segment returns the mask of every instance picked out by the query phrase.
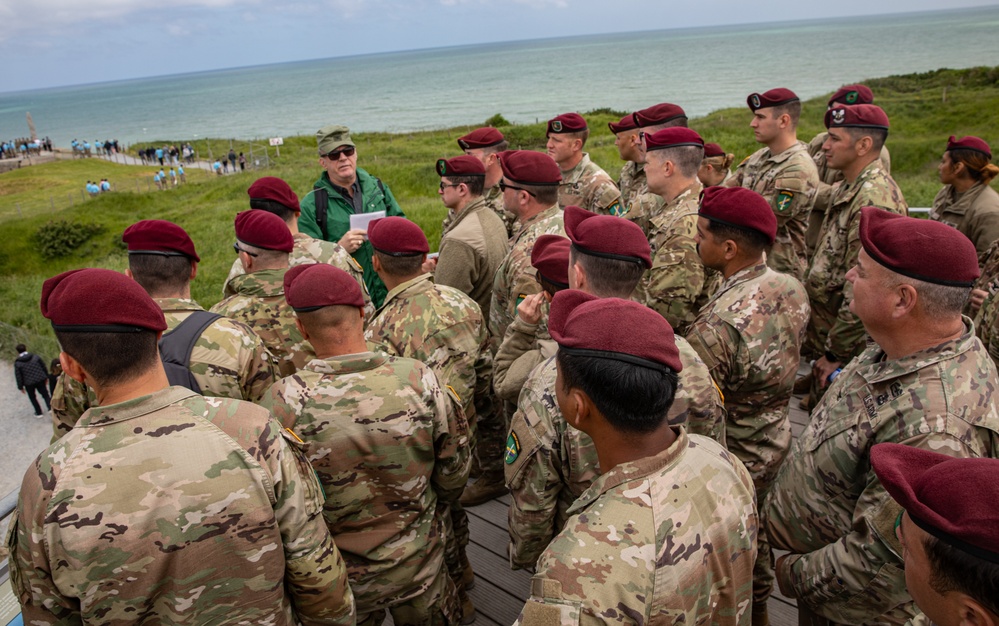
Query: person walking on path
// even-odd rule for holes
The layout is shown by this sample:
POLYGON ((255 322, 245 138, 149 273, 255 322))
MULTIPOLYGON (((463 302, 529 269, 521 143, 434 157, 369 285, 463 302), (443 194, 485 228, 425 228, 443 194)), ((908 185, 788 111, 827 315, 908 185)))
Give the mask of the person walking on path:
POLYGON ((24 344, 19 344, 15 347, 19 355, 14 364, 15 374, 18 390, 22 393, 26 393, 34 409, 36 417, 42 417, 42 412, 35 393, 39 392, 44 400, 48 411, 51 407, 49 391, 47 387, 48 379, 48 372, 43 360, 37 355, 28 352, 24 344))

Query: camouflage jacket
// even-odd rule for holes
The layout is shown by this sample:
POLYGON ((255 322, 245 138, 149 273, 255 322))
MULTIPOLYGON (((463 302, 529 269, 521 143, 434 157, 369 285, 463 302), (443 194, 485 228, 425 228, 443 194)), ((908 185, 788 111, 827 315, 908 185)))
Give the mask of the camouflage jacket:
POLYGON ((506 334, 497 351, 494 363, 493 387, 498 397, 507 402, 515 404, 531 372, 541 363, 556 353, 558 346, 547 331, 547 322, 549 306, 546 302, 542 307, 542 318, 538 324, 529 324, 518 316, 508 327, 506 334))
POLYGON ((243 322, 253 329, 278 361, 278 367, 282 376, 289 376, 316 356, 312 347, 304 338, 295 325, 296 316, 293 309, 286 302, 283 290, 283 281, 287 268, 261 271, 236 277, 229 283, 236 293, 213 306, 212 311, 243 322))
MULTIPOLYGON (((816 165, 819 181, 813 210, 819 211, 823 213, 828 209, 835 185, 844 180, 842 171, 829 168, 826 162, 826 156, 822 147, 828 137, 828 132, 820 132, 808 143, 808 151, 816 165)), ((883 145, 880 156, 885 172, 890 175, 890 154, 887 147, 883 145)))
MULTIPOLYGON (((516 568, 531 568, 550 541, 565 525, 570 505, 586 490, 599 474, 596 450, 589 436, 566 423, 557 404, 555 391, 556 373, 555 357, 551 357, 533 371, 526 382, 512 420, 505 458, 505 476, 512 498, 509 515, 511 565, 516 568)), ((695 426, 705 434, 723 440, 724 409, 721 396, 706 367, 689 343, 677 335, 676 341, 683 367, 673 405, 668 414, 670 424, 695 426)))
POLYGON ((703 186, 696 179, 691 185, 666 205, 650 222, 650 241, 653 255, 651 268, 645 274, 636 292, 636 299, 663 315, 677 333, 682 335, 697 315, 694 306, 704 287, 705 271, 697 251, 695 241, 699 196, 703 186))
POLYGON ((568 510, 572 518, 539 559, 537 573, 532 579, 530 596, 515 625, 576 624, 583 626, 610 624, 704 624, 748 626, 751 622, 752 580, 758 525, 755 496, 749 475, 741 463, 716 442, 697 435, 687 435, 681 426, 675 443, 657 455, 618 465, 597 479, 568 510))
POLYGON ((547 234, 565 236, 562 210, 556 205, 537 214, 524 222, 518 222, 514 235, 510 240, 510 249, 497 270, 493 284, 493 292, 491 306, 489 313, 489 330, 492 338, 501 338, 505 335, 506 329, 516 316, 516 307, 523 298, 540 291, 540 285, 536 282, 531 261, 531 252, 535 242, 540 235, 547 234))
POLYGON ((901 191, 877 160, 866 166, 853 184, 841 183, 837 188, 831 204, 824 218, 818 244, 804 283, 812 306, 813 328, 821 345, 812 346, 818 353, 829 352, 845 360, 860 352, 865 344, 866 333, 861 322, 848 308, 853 296, 853 287, 845 278, 847 272, 856 264, 861 246, 859 232, 861 206, 873 206, 906 215, 907 207, 901 191), (814 321, 817 317, 827 320, 820 329, 814 321))
POLYGON ((492 372, 492 356, 488 348, 488 338, 482 314, 474 301, 459 290, 447 286, 435 285, 430 274, 423 274, 398 286, 389 291, 383 304, 367 327, 365 334, 366 340, 377 344, 389 354, 418 360, 432 369, 442 384, 450 388, 458 397, 469 421, 475 420, 476 411, 485 401, 491 409, 490 387, 492 372))
POLYGON ((628 161, 622 167, 618 184, 620 190, 622 201, 622 215, 628 214, 640 195, 648 193, 647 181, 644 169, 644 164, 628 161))
POLYGON ((806 144, 798 141, 790 148, 776 155, 772 154, 769 148, 762 148, 746 159, 724 183, 730 187, 744 187, 757 192, 769 201, 776 217, 778 226, 775 242, 767 258, 767 264, 777 271, 790 274, 799 280, 803 279, 807 265, 807 254, 805 237, 808 215, 814 203, 819 180, 815 164, 808 153, 806 144))
POLYGON ((761 262, 737 272, 724 281, 719 290, 702 311, 686 336, 693 348, 701 357, 722 390, 727 414, 725 440, 728 449, 744 463, 752 476, 758 494, 764 494, 791 445, 789 405, 810 309, 803 286, 790 275, 778 272, 761 262))
POLYGON ((643 191, 636 191, 632 193, 630 202, 627 206, 627 212, 622 216, 639 226, 650 241, 650 245, 653 244, 653 234, 651 220, 662 213, 666 204, 665 200, 659 195, 649 192, 646 184, 643 191))
POLYGON ((873 444, 890 441, 958 457, 999 457, 999 412, 996 408, 998 377, 979 340, 974 337, 971 321, 966 318, 962 337, 896 360, 885 360, 881 347, 873 345, 844 367, 813 411, 804 433, 796 440, 769 493, 762 510, 771 545, 792 552, 776 573, 782 590, 804 602, 812 611, 841 623, 903 623, 916 610, 906 591, 901 551, 893 525, 901 509, 886 492, 871 469, 868 455, 873 444))
POLYGON ((462 413, 453 409, 432 369, 412 359, 390 356, 382 352, 367 352, 311 361, 297 373, 276 383, 262 402, 287 427, 293 428, 304 441, 306 454, 326 491, 324 516, 337 545, 343 555, 359 613, 368 613, 421 595, 434 580, 443 565, 443 523, 434 513, 439 499, 446 503, 456 498, 466 483, 469 467, 467 426, 462 413))
POLYGON ((957 194, 952 185, 945 185, 935 197, 929 218, 942 222, 957 229, 975 244, 978 254, 985 253, 994 241, 999 240, 999 194, 989 185, 979 182, 962 194, 957 194))
POLYGON ((24 476, 16 518, 8 535, 12 586, 21 603, 26 624, 82 623, 130 624, 145 620, 191 624, 316 624, 354 624, 355 614, 344 562, 321 517, 322 489, 299 446, 264 409, 244 402, 200 396, 182 387, 171 387, 146 396, 87 411, 74 429, 40 455, 24 476))
POLYGON ((442 232, 439 255, 433 278, 437 284, 455 288, 470 296, 478 305, 484 315, 488 315, 491 303, 493 282, 497 270, 508 251, 508 237, 506 227, 498 216, 486 206, 484 199, 477 198, 452 219, 442 232))
POLYGON ((592 161, 587 153, 583 153, 582 158, 576 166, 569 170, 561 171, 562 181, 559 188, 559 205, 562 210, 571 205, 578 206, 596 214, 620 216, 622 212, 620 191, 611 177, 598 165, 592 161))

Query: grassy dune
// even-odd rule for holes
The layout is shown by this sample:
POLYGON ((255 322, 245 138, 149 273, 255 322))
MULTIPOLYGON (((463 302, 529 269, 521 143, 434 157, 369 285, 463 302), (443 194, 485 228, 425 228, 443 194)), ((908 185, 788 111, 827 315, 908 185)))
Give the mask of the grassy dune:
MULTIPOLYGON (((282 176, 301 196, 309 190, 319 173, 313 136, 287 138, 270 170, 220 177, 188 168, 188 185, 165 191, 146 191, 155 168, 117 165, 93 160, 66 161, 31 167, 0 175, 0 351, 9 353, 13 342, 26 341, 44 355, 55 355, 56 347, 49 325, 38 312, 38 296, 43 279, 67 269, 96 266, 122 270, 128 261, 119 237, 126 226, 140 219, 157 218, 177 222, 192 235, 202 259, 197 280, 193 284, 193 296, 206 307, 220 300, 222 283, 233 260, 232 217, 247 206, 246 188, 260 175, 282 176), (53 219, 101 226, 101 231, 68 255, 51 259, 42 258, 36 238, 38 229, 53 219), (86 180, 108 176, 120 191, 82 202, 79 192, 86 180)), ((999 149, 999 71, 999 67, 947 70, 866 81, 893 121, 888 143, 892 156, 892 172, 911 206, 929 206, 940 185, 935 170, 948 135, 979 135, 999 149)), ((435 249, 445 211, 437 196, 436 159, 460 153, 454 139, 479 125, 475 123, 460 128, 404 134, 368 133, 356 135, 360 165, 389 184, 407 215, 422 226, 435 249)), ((751 115, 745 106, 735 106, 692 120, 690 125, 710 141, 718 142, 739 160, 758 149, 748 125, 751 115)), ((585 114, 592 130, 587 149, 593 159, 616 178, 621 164, 606 124, 624 114, 604 109, 585 114)), ((544 125, 497 125, 515 148, 544 150, 544 125)), ((798 137, 807 141, 821 130, 827 96, 805 102, 798 137)), ((201 154, 228 152, 228 140, 192 142, 201 154)), ((164 138, 162 142, 180 143, 184 138, 164 138)))

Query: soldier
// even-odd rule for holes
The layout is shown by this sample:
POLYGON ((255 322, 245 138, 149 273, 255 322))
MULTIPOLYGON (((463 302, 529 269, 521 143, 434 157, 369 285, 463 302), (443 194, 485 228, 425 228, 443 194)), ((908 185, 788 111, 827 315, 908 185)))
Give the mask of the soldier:
POLYGON ((944 186, 934 199, 930 218, 955 227, 974 243, 979 254, 985 253, 991 244, 999 238, 999 196, 989 183, 999 172, 999 167, 990 162, 992 157, 989 145, 978 137, 969 136, 958 139, 951 135, 938 168, 940 179, 944 186))
POLYGON ((299 223, 302 232, 315 238, 338 243, 363 267, 365 281, 375 307, 381 306, 387 291, 371 266, 371 249, 363 229, 350 228, 350 215, 385 211, 387 216, 405 216, 390 189, 378 178, 357 167, 356 147, 346 126, 330 125, 322 128, 316 133, 319 155, 319 164, 324 170, 311 192, 302 198, 300 206, 302 218, 299 223))
MULTIPOLYGON (((507 231, 507 238, 512 236, 516 219, 516 215, 506 210, 502 200, 502 191, 497 187, 502 177, 502 170, 499 163, 499 153, 506 151, 508 147, 508 143, 499 131, 490 127, 483 127, 464 135, 457 140, 459 147, 464 151, 465 155, 472 156, 480 160, 485 168, 484 198, 486 205, 494 211, 502 220, 507 231)), ((446 218, 442 231, 447 230, 448 218, 446 218)), ((483 309, 484 314, 488 309, 483 309)))
POLYGON ((577 113, 565 113, 549 120, 547 124, 547 153, 557 163, 561 173, 562 181, 559 191, 558 204, 562 208, 572 205, 580 206, 595 213, 618 216, 622 214, 620 190, 606 172, 590 159, 588 154, 583 151, 589 134, 589 130, 585 119, 577 113))
MULTIPOLYGON (((510 554, 512 568, 533 568, 540 554, 565 523, 569 506, 584 493, 599 473, 596 450, 589 435, 567 425, 556 402, 556 360, 552 356, 533 370, 528 377, 512 420, 505 459, 506 478, 513 500, 509 510, 510 554)), ((608 216, 597 216, 578 207, 566 209, 566 227, 571 243, 568 276, 571 287, 600 297, 629 299, 651 260, 648 242, 635 224, 608 216)), ((671 425, 696 424, 714 436, 723 437, 724 410, 719 392, 701 359, 686 341, 677 336, 676 344, 684 370, 667 417, 671 425)))
POLYGON ((611 122, 607 124, 615 139, 614 143, 618 150, 619 156, 625 163, 622 167, 618 183, 621 195, 621 214, 625 216, 636 199, 648 191, 643 166, 644 161, 641 143, 640 131, 634 118, 634 114, 629 113, 621 118, 618 122, 611 122))
POLYGON ((828 377, 866 347, 866 338, 863 325, 853 312, 850 305, 853 295, 852 285, 845 278, 846 272, 855 265, 860 248, 859 228, 861 207, 872 206, 903 214, 907 213, 907 206, 898 186, 882 167, 878 156, 888 134, 889 120, 886 114, 874 104, 831 108, 824 117, 829 136, 823 148, 828 166, 843 172, 844 180, 836 189, 824 218, 817 249, 810 263, 805 283, 811 307, 811 317, 806 338, 806 353, 816 358, 811 374, 811 393, 802 403, 802 409, 813 405, 828 382, 828 377))
MULTIPOLYGON (((639 162, 644 165, 646 158, 645 146, 642 142, 642 136, 651 134, 667 128, 687 127, 687 118, 682 108, 672 103, 661 103, 633 113, 632 117, 639 131, 639 162)), ((647 182, 631 193, 632 199, 625 217, 640 226, 651 242, 650 227, 650 220, 660 213, 665 203, 662 197, 649 190, 647 182)))
POLYGON ((322 264, 292 267, 285 276, 285 291, 303 335, 314 345, 318 356, 299 372, 276 383, 261 404, 272 408, 276 417, 303 437, 307 454, 326 490, 325 519, 344 558, 357 605, 358 625, 380 625, 387 607, 396 625, 456 623, 461 618, 453 584, 443 564, 445 523, 439 510, 456 497, 468 478, 467 429, 463 413, 451 404, 432 370, 418 361, 369 350, 364 338, 363 297, 355 282, 344 271, 322 264))
POLYGON ((814 410, 805 432, 796 440, 761 509, 770 544, 791 553, 777 559, 776 574, 783 595, 797 598, 801 617, 845 623, 902 623, 916 614, 905 588, 895 522, 900 511, 871 471, 869 451, 875 443, 892 442, 958 457, 996 457, 999 453, 999 415, 995 399, 999 378, 981 343, 974 337, 972 322, 960 314, 979 270, 973 244, 957 231, 934 221, 904 217, 873 207, 862 208, 859 233, 862 246, 857 263, 847 274, 853 292, 850 305, 875 342, 843 369, 814 410))
POLYGON ((441 239, 434 277, 435 283, 458 289, 476 301, 483 315, 489 315, 493 282, 497 269, 508 251, 507 230, 499 216, 490 210, 482 196, 486 170, 477 158, 466 155, 436 162, 437 172, 441 179, 439 193, 443 204, 450 210, 441 239))
POLYGON ((999 461, 992 459, 956 459, 935 452, 884 442, 871 448, 871 462, 875 473, 890 495, 904 510, 895 525, 904 556, 907 588, 915 603, 933 624, 999 624, 999 516, 993 504, 999 500, 999 461))
POLYGON ((651 310, 635 302, 613 298, 602 299, 571 289, 555 295, 550 320, 551 334, 559 344, 556 389, 558 404, 568 424, 587 433, 595 443, 602 474, 568 511, 572 517, 539 559, 529 598, 516 623, 522 625, 626 621, 638 623, 748 624, 757 523, 756 504, 750 477, 742 464, 715 441, 670 424, 667 417, 682 366, 669 324, 651 310))
POLYGON ((307 343, 295 323, 294 313, 285 298, 283 278, 288 270, 289 256, 293 249, 293 239, 284 221, 272 213, 260 210, 249 210, 237 214, 235 221, 236 241, 233 246, 246 273, 233 279, 229 284, 236 294, 224 299, 212 307, 211 311, 244 322, 257 333, 278 361, 278 369, 282 376, 291 375, 315 357, 312 346, 307 343))
MULTIPOLYGON (((702 263, 721 272, 725 281, 697 317, 686 337, 705 363, 723 394, 727 416, 723 443, 749 470, 758 499, 764 498, 791 444, 789 404, 809 314, 808 300, 803 287, 794 277, 768 268, 764 257, 778 233, 778 222, 768 201, 756 192, 743 188, 712 187, 705 189, 698 216, 697 245, 702 263)), ((767 602, 773 582, 772 555, 761 531, 754 580, 753 624, 768 624, 767 602)))
POLYGON ((86 412, 76 426, 37 458, 24 476, 17 511, 8 536, 12 585, 27 624, 142 622, 201 624, 354 624, 354 608, 344 562, 322 519, 322 489, 297 444, 264 409, 242 401, 222 398, 207 399, 181 387, 171 387, 157 352, 157 340, 168 325, 161 310, 135 281, 110 270, 86 269, 63 273, 44 282, 40 310, 52 323, 62 350, 59 358, 67 374, 94 389, 101 406, 86 412))
MULTIPOLYGON (((250 208, 267 211, 275 214, 284 221, 293 237, 294 245, 289 261, 289 267, 307 263, 326 263, 342 269, 352 275, 362 287, 366 302, 366 308, 370 315, 374 309, 364 281, 363 268, 344 248, 337 243, 317 239, 300 231, 298 224, 301 213, 298 197, 284 180, 274 177, 264 177, 255 181, 248 190, 250 208)), ((223 290, 224 297, 234 295, 235 291, 229 288, 229 282, 237 276, 245 274, 242 264, 237 258, 233 263, 223 290)))
POLYGON ((776 88, 762 94, 753 93, 746 99, 754 118, 751 123, 756 141, 766 146, 745 159, 725 183, 728 187, 744 187, 757 192, 769 201, 778 221, 778 234, 772 249, 767 255, 767 264, 775 270, 787 273, 800 280, 804 278, 807 262, 805 235, 808 216, 814 202, 818 181, 816 166, 808 153, 806 144, 797 140, 796 132, 801 110, 801 102, 793 92, 785 88, 776 88))
MULTIPOLYGON (((368 227, 368 236, 374 250, 373 266, 389 290, 386 300, 366 329, 365 340, 378 344, 388 354, 418 360, 430 367, 441 382, 459 397, 469 425, 469 440, 475 442, 475 419, 479 413, 490 415, 495 409, 491 390, 492 362, 485 322, 477 304, 462 292, 451 287, 434 284, 433 277, 421 269, 429 248, 426 236, 415 223, 399 216, 374 220, 368 227)), ((453 502, 448 513, 454 528, 454 536, 448 536, 448 569, 458 588, 464 621, 472 619, 475 609, 465 590, 474 582, 473 573, 464 550, 468 542, 468 524, 466 515, 459 502, 453 502)), ((498 218, 483 208, 489 217, 498 218)))
POLYGON ((652 267, 646 274, 639 288, 639 299, 662 315, 678 333, 683 334, 696 315, 695 303, 704 289, 705 272, 696 250, 697 201, 703 188, 696 176, 703 156, 703 140, 695 131, 681 127, 672 127, 644 136, 646 153, 645 170, 650 191, 663 199, 662 209, 652 217, 648 233, 653 255, 652 267))
POLYGON ((722 186, 727 178, 731 175, 731 166, 734 160, 734 154, 725 152, 718 143, 708 143, 704 144, 704 156, 697 174, 698 178, 705 188, 715 186, 722 186))

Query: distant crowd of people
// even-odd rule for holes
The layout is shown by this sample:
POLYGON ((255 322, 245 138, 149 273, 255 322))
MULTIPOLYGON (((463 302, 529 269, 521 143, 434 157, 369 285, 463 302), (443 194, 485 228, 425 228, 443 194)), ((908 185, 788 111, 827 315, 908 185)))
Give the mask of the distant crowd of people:
POLYGON ((52 142, 47 136, 43 139, 22 138, 4 141, 0 145, 0 159, 7 159, 20 158, 38 155, 43 151, 52 152, 52 142))
POLYGON ((113 189, 112 188, 110 183, 107 178, 103 178, 98 181, 87 181, 85 188, 90 197, 96 197, 102 193, 109 192, 113 189))
POLYGON ((71 148, 75 157, 80 158, 88 158, 95 155, 100 156, 109 156, 120 152, 121 148, 117 139, 111 140, 96 140, 92 143, 86 140, 80 141, 75 138, 71 141, 71 148))
POLYGON ((149 147, 139 150, 138 154, 143 164, 159 164, 161 167, 167 165, 179 165, 181 162, 189 164, 194 162, 195 156, 195 152, 190 143, 183 143, 180 148, 174 145, 165 145, 158 147, 149 147))
POLYGON ((175 167, 171 166, 167 172, 164 168, 161 168, 153 174, 153 181, 158 190, 164 190, 172 187, 176 187, 180 184, 187 182, 184 168, 182 164, 178 164, 175 167))

